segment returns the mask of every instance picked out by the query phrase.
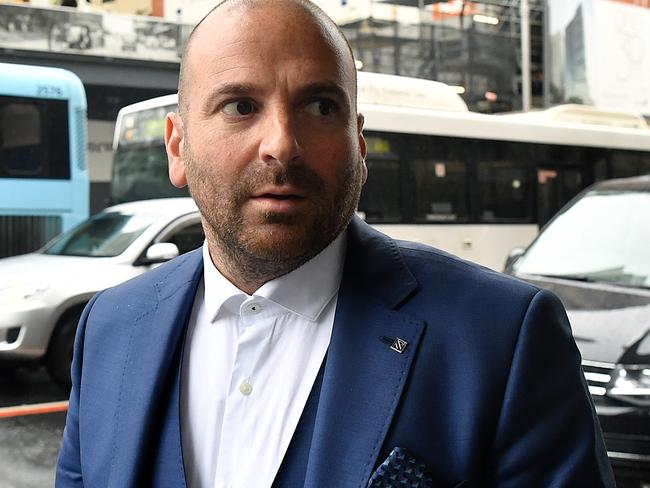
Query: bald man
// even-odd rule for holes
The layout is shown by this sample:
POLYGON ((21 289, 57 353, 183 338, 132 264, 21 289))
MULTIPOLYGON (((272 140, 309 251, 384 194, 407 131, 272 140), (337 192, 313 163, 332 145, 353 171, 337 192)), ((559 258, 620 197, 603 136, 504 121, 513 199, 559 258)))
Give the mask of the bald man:
POLYGON ((614 486, 596 416, 580 369, 580 360, 561 303, 549 293, 421 245, 393 241, 353 217, 366 176, 363 116, 357 113, 355 68, 350 48, 335 24, 310 2, 292 0, 230 0, 216 7, 195 29, 182 56, 178 112, 167 116, 165 136, 171 182, 180 187, 187 185, 200 211, 206 237, 204 246, 131 281, 93 297, 81 319, 75 344, 70 405, 57 474, 57 487, 181 487, 200 488, 417 486, 588 487, 614 486))

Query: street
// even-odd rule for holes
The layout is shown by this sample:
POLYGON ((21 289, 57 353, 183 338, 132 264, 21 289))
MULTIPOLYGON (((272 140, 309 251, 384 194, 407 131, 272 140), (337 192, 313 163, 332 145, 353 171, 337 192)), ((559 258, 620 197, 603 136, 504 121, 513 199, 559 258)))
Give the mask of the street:
MULTIPOLYGON (((0 488, 40 488, 54 486, 54 472, 65 421, 65 412, 60 412, 24 415, 18 409, 15 412, 4 410, 2 415, 10 415, 0 419, 0 488)), ((43 367, 31 366, 17 367, 0 362, 0 409, 25 405, 40 405, 45 403, 67 400, 67 393, 51 382, 43 367)))

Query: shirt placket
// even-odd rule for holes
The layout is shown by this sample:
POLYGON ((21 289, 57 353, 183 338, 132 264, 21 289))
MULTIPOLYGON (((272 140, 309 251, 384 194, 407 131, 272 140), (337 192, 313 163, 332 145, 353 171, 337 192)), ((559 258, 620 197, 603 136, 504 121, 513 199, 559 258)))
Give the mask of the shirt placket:
POLYGON ((255 436, 254 428, 256 421, 253 414, 259 406, 259 389, 263 386, 257 382, 260 363, 263 359, 264 351, 268 344, 268 340, 274 326, 275 318, 270 312, 268 304, 258 299, 253 298, 245 301, 240 308, 240 314, 237 322, 238 336, 232 372, 225 407, 218 461, 218 472, 216 488, 237 488, 238 471, 245 468, 246 460, 250 458, 249 452, 252 440, 255 436))

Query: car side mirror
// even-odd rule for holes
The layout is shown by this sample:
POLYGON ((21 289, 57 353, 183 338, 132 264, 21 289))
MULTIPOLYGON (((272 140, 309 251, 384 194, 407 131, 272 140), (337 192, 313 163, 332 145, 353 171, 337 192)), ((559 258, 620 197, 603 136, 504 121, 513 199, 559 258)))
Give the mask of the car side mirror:
POLYGON ((160 263, 171 260, 179 255, 179 250, 176 244, 165 242, 160 242, 152 245, 147 249, 144 260, 146 264, 151 264, 160 263))
POLYGON ((504 267, 504 272, 509 274, 512 270, 512 267, 517 260, 524 254, 526 248, 520 247, 516 247, 511 250, 508 255, 504 267))

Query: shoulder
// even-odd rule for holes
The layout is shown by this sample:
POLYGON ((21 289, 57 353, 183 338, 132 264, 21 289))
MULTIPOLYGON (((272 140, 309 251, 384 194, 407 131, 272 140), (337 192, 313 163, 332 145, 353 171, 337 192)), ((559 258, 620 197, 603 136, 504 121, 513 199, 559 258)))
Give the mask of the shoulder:
POLYGON ((201 248, 182 255, 125 282, 101 292, 93 304, 93 313, 104 310, 108 310, 111 314, 134 313, 145 310, 167 294, 172 293, 184 283, 196 279, 202 265, 202 259, 201 248))
POLYGON ((487 350, 491 358, 499 357, 497 364, 509 364, 518 346, 527 351, 543 336, 548 341, 568 345, 572 343, 570 329, 562 304, 553 293, 507 275, 461 259, 434 248, 412 242, 394 241, 401 258, 418 283, 417 289, 401 306, 402 311, 423 320, 430 325, 427 339, 436 344, 443 344, 450 354, 464 357, 470 351, 480 357, 487 350), (528 337, 537 340, 521 340, 528 337))
POLYGON ((407 301, 399 300, 399 304, 426 308, 430 304, 437 304, 462 315, 479 309, 489 303, 494 308, 522 311, 541 290, 537 287, 510 276, 461 259, 431 246, 408 241, 395 240, 355 218, 348 229, 348 259, 350 273, 346 274, 358 285, 377 292, 383 296, 394 296, 391 290, 400 289, 411 289, 407 301))
POLYGON ((461 294, 475 292, 488 295, 502 295, 532 299, 541 289, 529 283, 505 274, 465 260, 433 247, 413 242, 395 240, 395 244, 405 264, 423 287, 435 285, 439 292, 441 288, 461 294))

